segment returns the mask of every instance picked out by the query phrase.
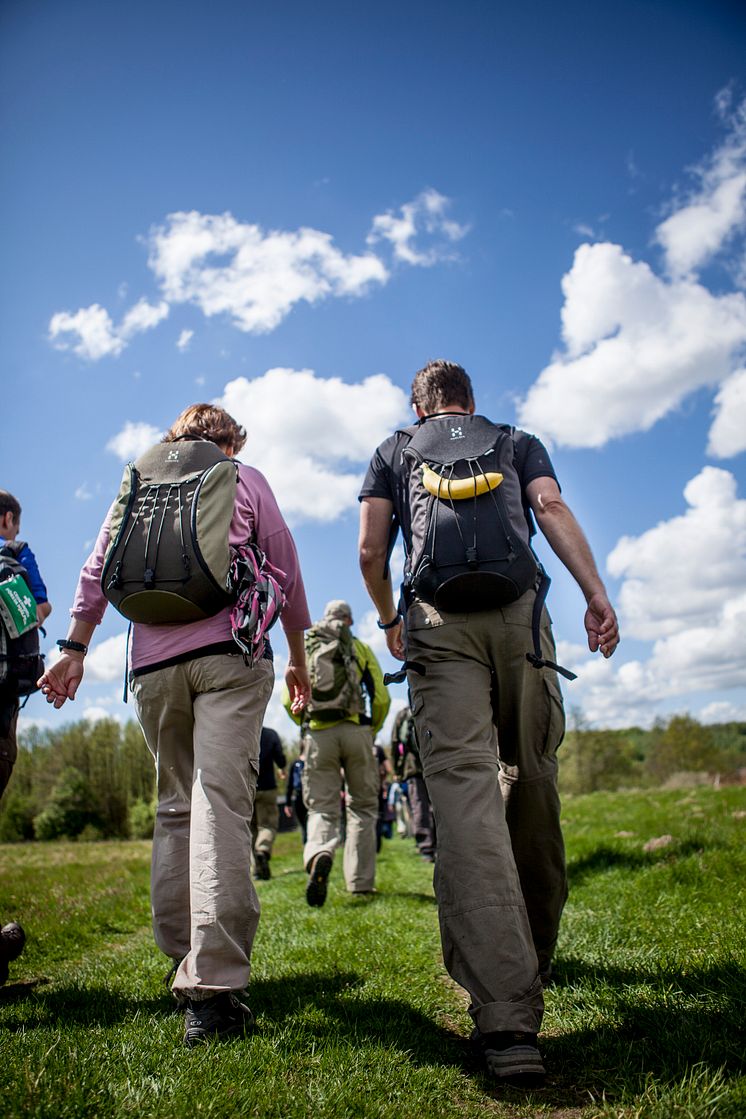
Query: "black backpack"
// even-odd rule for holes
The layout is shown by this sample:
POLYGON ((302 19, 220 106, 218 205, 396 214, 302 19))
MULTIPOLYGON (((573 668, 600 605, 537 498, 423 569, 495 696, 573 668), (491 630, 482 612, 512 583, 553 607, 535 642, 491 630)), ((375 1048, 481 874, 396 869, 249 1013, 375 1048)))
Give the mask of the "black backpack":
MULTIPOLYGON (((541 615, 550 581, 530 546, 531 529, 516 465, 515 428, 494 424, 483 416, 455 413, 433 416, 401 432, 409 438, 401 452, 405 470, 405 505, 408 509, 411 543, 404 574, 404 603, 414 595, 442 611, 461 613, 492 609, 512 603, 533 587, 537 590, 532 617, 533 650, 525 655, 534 668, 551 667, 570 680, 576 675, 542 656, 540 637, 541 615)), ((403 681, 408 667, 421 672, 423 667, 407 661, 399 672, 383 676, 386 684, 403 681)))
POLYGON ((515 463, 515 446, 512 429, 496 425, 480 415, 450 414, 432 418, 407 430, 411 437, 401 453, 408 470, 408 500, 410 519, 411 545, 404 582, 423 600, 444 611, 467 612, 490 609, 515 601, 538 581, 540 567, 530 545, 530 532, 515 463))
POLYGON ((209 440, 182 440, 158 444, 126 467, 111 519, 109 544, 104 560, 101 583, 104 596, 130 621, 154 624, 191 622, 211 617, 236 600, 230 585, 229 529, 235 503, 238 466, 209 440))
MULTIPOLYGON (((26 697, 38 690, 37 681, 44 672, 44 657, 40 652, 39 627, 35 626, 17 637, 11 637, 2 621, 0 621, 0 683, 9 686, 18 697, 26 697)), ((7 542, 0 547, 0 581, 19 575, 29 584, 27 571, 18 558, 25 545, 24 541, 16 540, 7 542)))

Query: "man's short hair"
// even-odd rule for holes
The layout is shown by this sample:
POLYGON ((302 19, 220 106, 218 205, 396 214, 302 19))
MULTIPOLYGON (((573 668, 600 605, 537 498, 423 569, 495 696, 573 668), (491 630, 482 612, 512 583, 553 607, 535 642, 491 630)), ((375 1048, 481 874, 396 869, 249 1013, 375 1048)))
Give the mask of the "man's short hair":
POLYGON ((19 520, 22 512, 20 503, 12 494, 4 490, 0 490, 0 517, 4 516, 8 512, 12 513, 15 521, 19 520))
POLYGON ((415 374, 412 385, 411 396, 411 403, 421 409, 425 415, 430 415, 451 404, 469 410, 474 404, 474 399, 471 381, 465 370, 458 364, 439 359, 430 362, 415 374))
POLYGON ((326 620, 338 620, 345 621, 352 618, 352 610, 349 604, 343 600, 332 600, 325 606, 324 616, 326 620))

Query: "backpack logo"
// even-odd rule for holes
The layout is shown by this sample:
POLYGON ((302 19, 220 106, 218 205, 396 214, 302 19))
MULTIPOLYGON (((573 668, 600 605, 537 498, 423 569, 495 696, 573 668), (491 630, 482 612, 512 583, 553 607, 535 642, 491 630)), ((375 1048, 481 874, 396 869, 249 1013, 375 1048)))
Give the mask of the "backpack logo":
POLYGON ((179 460, 179 453, 178 449, 171 449, 168 453, 166 457, 166 462, 175 462, 179 460))
POLYGON ((464 437, 463 430, 461 426, 456 427, 451 427, 451 440, 463 439, 464 437))

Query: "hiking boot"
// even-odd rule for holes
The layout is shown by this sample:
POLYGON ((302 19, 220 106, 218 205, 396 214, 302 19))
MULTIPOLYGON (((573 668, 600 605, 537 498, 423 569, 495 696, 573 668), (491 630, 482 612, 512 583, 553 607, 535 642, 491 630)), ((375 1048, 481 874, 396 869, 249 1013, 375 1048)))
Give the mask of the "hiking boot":
POLYGON ((250 1008, 245 1004, 232 992, 222 992, 203 1000, 188 999, 186 1008, 184 1042, 187 1047, 192 1048, 216 1039, 226 1038, 243 1034, 253 1028, 255 1020, 250 1008))
POLYGON ((9 963, 18 958, 22 952, 26 941, 26 936, 22 927, 17 922, 11 922, 0 928, 0 987, 7 981, 9 973, 9 963))
POLYGON ((268 880, 272 877, 269 863, 270 858, 269 854, 262 852, 255 852, 255 878, 262 880, 268 880))
POLYGON ((485 1062, 487 1073, 502 1083, 528 1089, 539 1088, 544 1085, 546 1075, 538 1048, 536 1034, 520 1032, 494 1032, 482 1034, 476 1027, 471 1036, 471 1041, 477 1055, 485 1062))
POLYGON ((331 871, 333 862, 332 857, 328 853, 322 852, 313 859, 309 867, 309 875, 306 890, 306 899, 309 906, 320 907, 324 905, 327 893, 327 881, 331 871))

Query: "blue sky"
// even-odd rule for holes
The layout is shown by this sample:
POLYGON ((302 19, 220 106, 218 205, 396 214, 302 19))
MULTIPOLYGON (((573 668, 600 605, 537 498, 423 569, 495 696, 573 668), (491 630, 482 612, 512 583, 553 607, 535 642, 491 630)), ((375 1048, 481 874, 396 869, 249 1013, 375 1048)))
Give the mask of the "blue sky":
MULTIPOLYGON (((6 0, 0 11, 0 187, 4 257, 0 327, 4 344, 2 479, 24 506, 22 532, 37 554, 54 605, 47 646, 64 633, 78 571, 117 488, 123 463, 154 439, 188 403, 221 400, 250 430, 243 458, 267 473, 296 535, 313 616, 334 596, 351 600, 359 632, 384 655, 356 565, 357 488, 374 446, 405 418, 412 373, 433 356, 460 361, 472 375, 480 412, 538 433, 547 441, 567 500, 584 526, 620 616, 623 642, 610 663, 583 653, 582 596, 545 544, 538 547, 554 581, 549 603, 562 658, 580 677, 564 687, 567 703, 598 726, 644 725, 683 710, 709 722, 746 717, 746 15, 738 2, 665 0, 619 3, 380 2, 375 5, 179 1, 6 0)), ((80 698, 59 716, 33 696, 24 718, 55 726, 63 718, 131 714, 121 703, 124 621, 110 609, 93 648, 80 698)), ((289 733, 274 696, 267 721, 289 733)))

